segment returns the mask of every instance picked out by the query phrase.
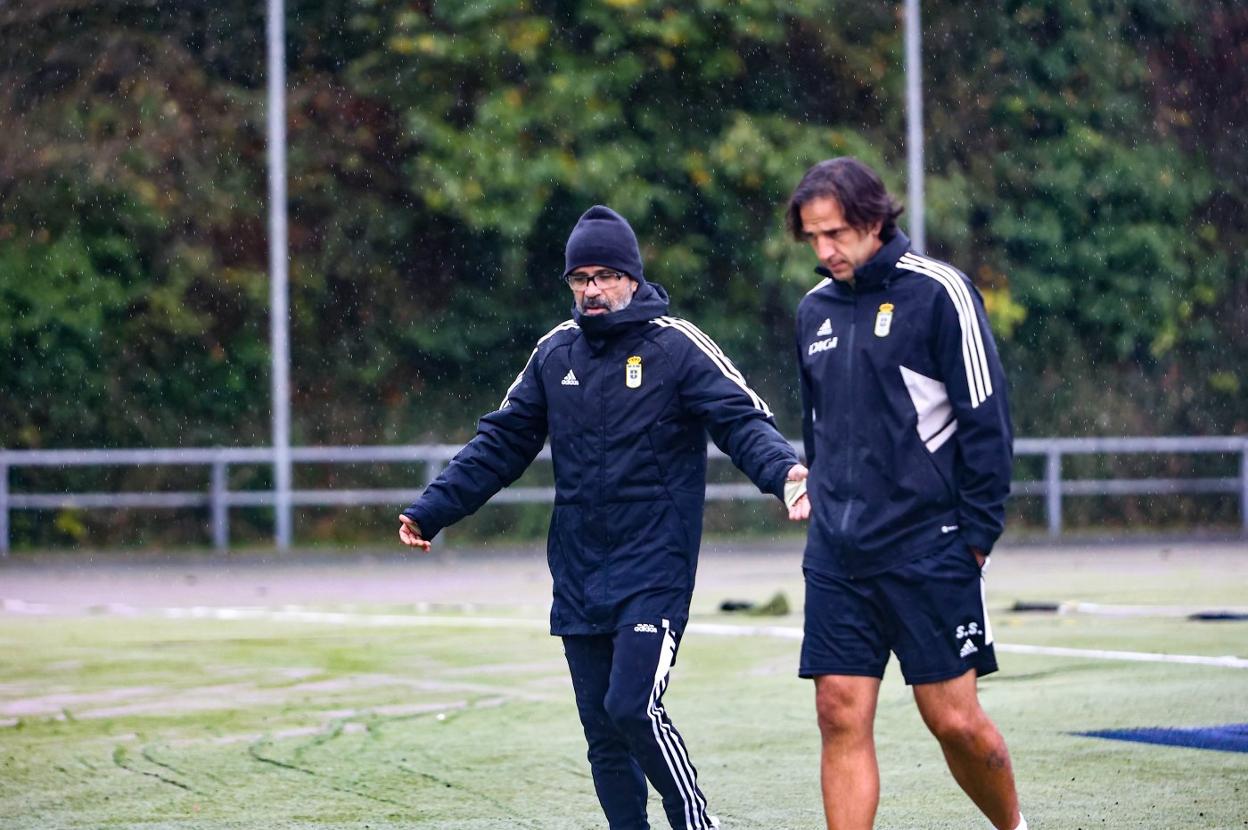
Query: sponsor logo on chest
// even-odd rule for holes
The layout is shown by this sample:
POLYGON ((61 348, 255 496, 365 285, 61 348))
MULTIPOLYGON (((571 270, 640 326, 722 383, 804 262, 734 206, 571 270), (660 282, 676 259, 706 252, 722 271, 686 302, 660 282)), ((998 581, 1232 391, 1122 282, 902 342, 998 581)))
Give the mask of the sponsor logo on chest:
POLYGON ((838 344, 839 338, 832 335, 832 326, 829 317, 825 319, 816 332, 816 337, 823 339, 818 339, 810 343, 808 347, 808 356, 812 356, 836 348, 838 344))

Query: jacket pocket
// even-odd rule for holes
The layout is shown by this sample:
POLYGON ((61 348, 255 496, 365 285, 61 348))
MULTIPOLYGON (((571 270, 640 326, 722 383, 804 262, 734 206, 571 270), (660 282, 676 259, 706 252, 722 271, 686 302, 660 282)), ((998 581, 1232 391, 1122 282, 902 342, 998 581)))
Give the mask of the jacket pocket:
POLYGON ((568 551, 569 545, 578 533, 578 527, 581 523, 579 513, 580 505, 557 505, 553 509, 548 538, 547 553, 548 565, 553 578, 557 581, 574 576, 571 572, 574 566, 568 551))
POLYGON ((947 500, 950 505, 957 505, 957 492, 953 483, 941 468, 936 459, 934 454, 928 451, 925 446, 919 445, 918 452, 925 457, 927 464, 935 477, 941 484, 947 500))

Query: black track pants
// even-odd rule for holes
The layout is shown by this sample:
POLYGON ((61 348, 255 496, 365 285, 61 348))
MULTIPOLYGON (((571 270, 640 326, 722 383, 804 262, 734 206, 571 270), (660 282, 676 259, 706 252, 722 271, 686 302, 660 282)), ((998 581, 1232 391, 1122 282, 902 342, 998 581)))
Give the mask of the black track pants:
POLYGON ((682 740, 661 703, 677 648, 677 636, 661 621, 631 624, 609 635, 567 636, 562 639, 572 678, 577 706, 588 744, 588 755, 597 794, 612 830, 648 830, 646 778, 659 791, 670 825, 677 830, 708 830, 718 825, 707 815, 705 798, 697 785, 696 772, 682 740))

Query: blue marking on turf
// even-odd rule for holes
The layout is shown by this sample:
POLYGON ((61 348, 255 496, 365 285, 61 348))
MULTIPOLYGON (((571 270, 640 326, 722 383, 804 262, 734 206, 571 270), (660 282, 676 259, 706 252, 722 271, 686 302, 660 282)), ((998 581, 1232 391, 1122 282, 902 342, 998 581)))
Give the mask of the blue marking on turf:
POLYGON ((1192 748, 1234 752, 1248 752, 1248 723, 1241 723, 1206 727, 1184 728, 1169 728, 1157 727, 1099 730, 1075 733, 1084 736, 1192 748))

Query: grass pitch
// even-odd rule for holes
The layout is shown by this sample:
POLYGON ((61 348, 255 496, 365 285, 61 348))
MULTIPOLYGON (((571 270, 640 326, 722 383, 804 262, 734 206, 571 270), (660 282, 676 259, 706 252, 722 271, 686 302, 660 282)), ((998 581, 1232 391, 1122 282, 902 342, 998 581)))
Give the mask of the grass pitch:
MULTIPOLYGON (((456 551, 422 559, 274 566, 231 563, 80 568, 58 563, 5 563, 0 574, 0 818, 1 828, 544 828, 602 828, 559 642, 545 634, 543 607, 549 584, 537 553, 484 558, 456 551)), ((1248 755, 1110 741, 1073 735, 1083 730, 1143 726, 1196 726, 1248 721, 1248 669, 1001 651, 1002 671, 981 682, 982 699, 1010 744, 1025 812, 1033 828, 1248 828, 1248 755)), ((989 601, 998 644, 1248 658, 1248 622, 1189 622, 1186 611, 1248 604, 1248 551, 1231 548, 1001 550, 989 572, 989 601), (1113 604, 1105 613, 1024 614, 1007 611, 1017 599, 1113 604)), ((774 636, 717 636, 693 630, 683 644, 665 703, 688 743, 712 808, 727 829, 822 827, 811 683, 795 678, 798 641, 774 636)), ((882 775, 880 828, 965 828, 985 825, 953 782, 893 666, 881 694, 876 734, 882 775)), ((800 555, 795 544, 760 552, 708 552, 702 561, 694 621, 798 627, 801 617, 740 619, 715 612, 722 598, 762 600, 781 589, 800 613, 800 555)), ((657 801, 652 803, 651 822, 665 827, 657 801)))

